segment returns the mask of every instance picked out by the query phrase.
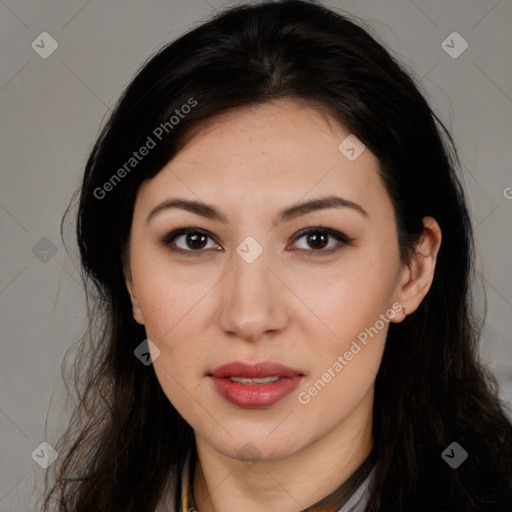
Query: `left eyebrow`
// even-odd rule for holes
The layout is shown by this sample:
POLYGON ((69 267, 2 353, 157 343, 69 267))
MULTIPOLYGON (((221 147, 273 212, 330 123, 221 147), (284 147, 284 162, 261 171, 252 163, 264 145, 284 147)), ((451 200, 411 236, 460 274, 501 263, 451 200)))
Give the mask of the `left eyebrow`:
MULTIPOLYGON (((331 208, 338 208, 343 207, 352 209, 365 217, 369 217, 367 211, 362 207, 356 203, 338 196, 327 196, 296 204, 279 212, 274 221, 274 226, 283 222, 288 221, 311 212, 331 208)), ((227 216, 213 206, 208 204, 196 201, 176 198, 177 199, 169 199, 164 201, 151 210, 146 220, 146 224, 158 213, 164 210, 175 208, 182 209, 206 218, 228 224, 227 216)))
POLYGON ((338 208, 343 207, 352 209, 365 217, 369 217, 367 211, 362 207, 356 203, 338 196, 327 196, 294 205, 280 212, 274 222, 274 225, 290 220, 313 211, 331 208, 338 208))

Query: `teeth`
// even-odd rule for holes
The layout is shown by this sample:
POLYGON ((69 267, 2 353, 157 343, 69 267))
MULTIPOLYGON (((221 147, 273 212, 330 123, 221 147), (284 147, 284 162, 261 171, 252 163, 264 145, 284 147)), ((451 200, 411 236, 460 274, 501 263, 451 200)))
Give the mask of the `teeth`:
POLYGON ((264 384, 271 383, 276 381, 280 378, 276 376, 270 376, 272 377, 258 378, 250 378, 230 377, 231 381, 244 384, 264 384))

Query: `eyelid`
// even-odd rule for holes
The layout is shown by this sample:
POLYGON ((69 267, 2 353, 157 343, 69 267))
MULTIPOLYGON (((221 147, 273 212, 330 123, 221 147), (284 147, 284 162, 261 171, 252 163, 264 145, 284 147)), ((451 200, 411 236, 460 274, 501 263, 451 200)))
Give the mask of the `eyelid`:
POLYGON ((327 249, 310 250, 304 249, 296 249, 296 251, 306 255, 310 258, 328 256, 337 252, 345 246, 351 246, 355 240, 354 238, 350 238, 342 232, 334 229, 322 226, 311 226, 313 227, 304 228, 294 235, 293 240, 294 243, 301 238, 311 233, 319 234, 324 234, 335 239, 338 243, 334 246, 327 249))
POLYGON ((301 230, 294 235, 293 240, 295 241, 300 238, 311 233, 320 233, 328 235, 343 242, 348 244, 354 241, 354 239, 349 237, 342 232, 334 229, 322 226, 310 226, 312 227, 305 228, 301 230))
POLYGON ((160 244, 165 247, 169 248, 173 252, 189 255, 198 256, 203 253, 207 253, 209 251, 201 250, 188 250, 182 249, 178 247, 171 247, 173 240, 178 237, 183 235, 192 234, 199 234, 204 236, 210 239, 219 245, 215 238, 212 234, 205 230, 200 228, 187 227, 185 228, 180 228, 173 230, 165 235, 160 239, 160 244))
MULTIPOLYGON (((349 237, 342 232, 334 229, 322 226, 312 226, 303 229, 294 234, 291 240, 294 244, 301 238, 311 233, 319 234, 324 234, 338 241, 336 246, 326 249, 311 250, 303 249, 296 249, 295 251, 308 254, 310 258, 313 257, 331 254, 340 250, 343 246, 352 245, 355 239, 349 237)), ((171 244, 174 239, 182 235, 193 234, 200 234, 207 237, 213 241, 218 245, 221 245, 216 241, 216 237, 209 232, 200 228, 187 227, 176 229, 165 235, 160 240, 160 244, 174 252, 187 255, 198 256, 204 253, 209 253, 212 249, 206 250, 202 249, 196 250, 188 250, 177 247, 171 247, 171 244)))

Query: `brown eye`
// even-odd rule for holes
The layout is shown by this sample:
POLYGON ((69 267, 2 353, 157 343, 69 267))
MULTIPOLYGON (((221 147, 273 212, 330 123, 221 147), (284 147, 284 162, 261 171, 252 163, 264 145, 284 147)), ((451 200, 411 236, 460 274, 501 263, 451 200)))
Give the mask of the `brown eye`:
POLYGON ((207 236, 206 236, 202 234, 198 234, 194 233, 195 234, 189 234, 185 235, 185 242, 188 247, 192 249, 203 249, 206 244, 207 236))
POLYGON ((310 234, 306 235, 306 239, 309 244, 316 249, 322 249, 327 245, 328 241, 328 235, 321 233, 323 234, 312 233, 314 234, 310 234))
POLYGON ((302 247, 298 247, 298 251, 305 254, 310 257, 328 255, 338 251, 344 246, 351 245, 354 240, 342 233, 328 228, 317 227, 315 228, 309 228, 300 232, 295 239, 296 240, 295 244, 296 248, 299 240, 304 239, 305 243, 302 247))
MULTIPOLYGON (((296 250, 310 257, 314 257, 328 255, 338 251, 344 246, 351 245, 354 240, 342 233, 328 228, 318 227, 316 228, 309 228, 300 232, 295 238, 295 242, 296 250), (297 242, 303 238, 305 241, 305 247, 297 247, 297 242)), ((214 242, 212 237, 209 233, 199 229, 182 228, 169 233, 160 240, 161 245, 168 247, 171 251, 191 256, 199 256, 204 253, 208 254, 212 250, 221 250, 220 246, 214 242)))
POLYGON ((172 232, 162 238, 160 242, 162 245, 167 247, 174 252, 187 253, 190 255, 198 255, 201 253, 206 252, 206 249, 217 249, 218 245, 214 243, 211 236, 206 232, 196 229, 181 229, 172 232), (207 244, 211 241, 210 246, 207 244))

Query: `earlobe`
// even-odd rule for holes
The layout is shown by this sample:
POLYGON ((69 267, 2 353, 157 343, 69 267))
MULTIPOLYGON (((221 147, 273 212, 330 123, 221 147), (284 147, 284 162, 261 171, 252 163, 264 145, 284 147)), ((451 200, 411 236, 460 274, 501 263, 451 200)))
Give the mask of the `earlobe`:
POLYGON ((132 310, 135 321, 141 325, 145 325, 143 316, 136 295, 134 291, 134 287, 133 282, 131 278, 131 273, 128 273, 125 279, 125 281, 130 298, 132 306, 132 310))
POLYGON ((141 325, 145 325, 145 324, 140 307, 134 305, 133 307, 132 305, 133 317, 137 323, 141 325))
POLYGON ((145 324, 141 309, 135 295, 132 295, 130 292, 130 296, 132 304, 132 310, 135 321, 141 325, 145 325, 145 324))
POLYGON ((442 236, 440 228, 436 220, 431 217, 423 217, 423 231, 414 253, 411 257, 409 263, 402 274, 398 295, 398 301, 402 306, 402 314, 396 317, 395 322, 401 322, 408 315, 414 312, 418 307, 430 289, 434 276, 436 264, 436 260, 441 244, 442 236))

